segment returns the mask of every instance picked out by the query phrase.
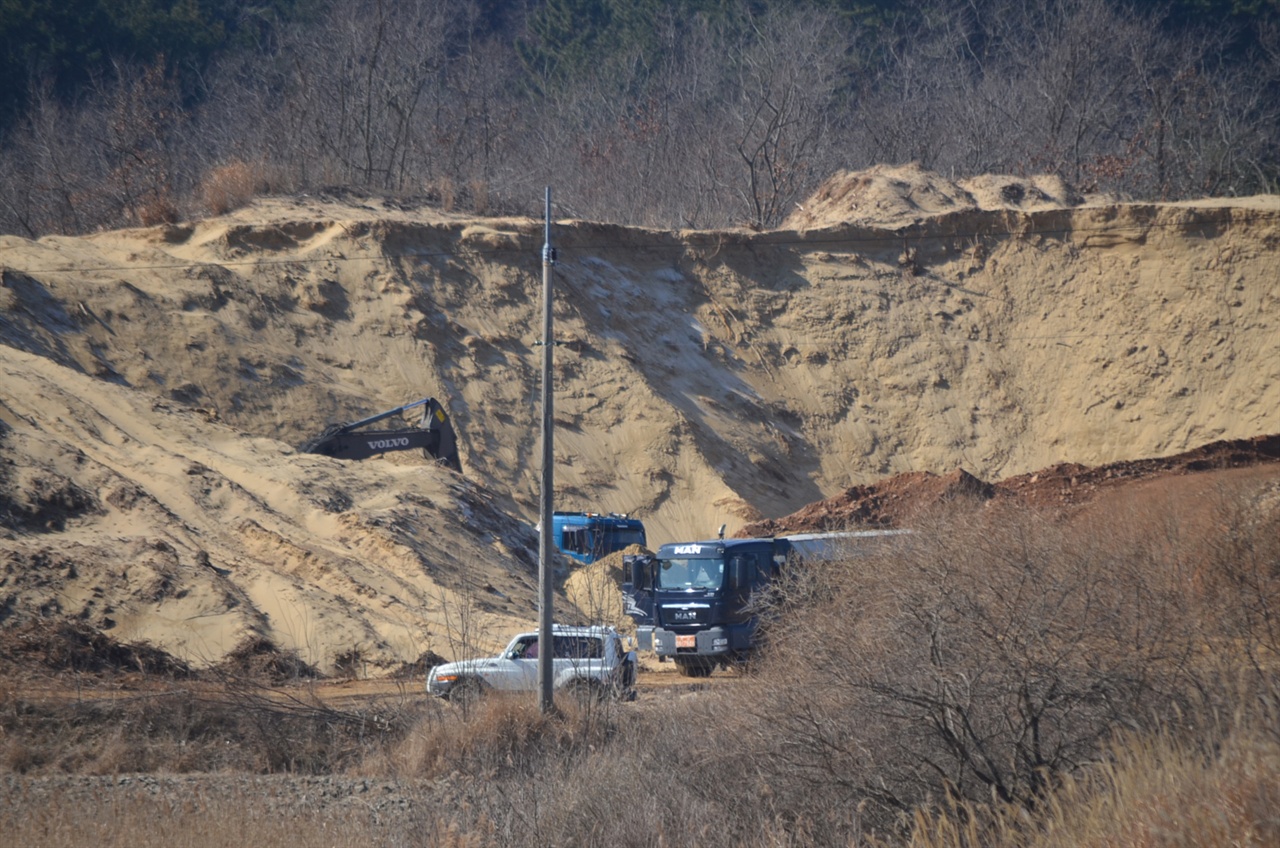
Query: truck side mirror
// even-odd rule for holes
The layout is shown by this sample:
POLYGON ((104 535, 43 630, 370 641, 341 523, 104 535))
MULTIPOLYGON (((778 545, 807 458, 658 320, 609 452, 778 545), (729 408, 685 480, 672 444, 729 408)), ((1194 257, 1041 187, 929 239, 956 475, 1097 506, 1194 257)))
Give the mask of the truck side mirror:
POLYGON ((651 571, 650 567, 653 561, 652 557, 645 555, 630 555, 623 558, 627 568, 631 584, 634 590, 649 590, 652 586, 651 571))

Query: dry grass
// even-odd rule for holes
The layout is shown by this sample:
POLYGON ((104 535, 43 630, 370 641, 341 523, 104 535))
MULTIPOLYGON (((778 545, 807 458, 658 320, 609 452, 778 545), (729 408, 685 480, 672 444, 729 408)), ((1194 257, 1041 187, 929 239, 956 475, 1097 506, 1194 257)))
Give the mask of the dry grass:
POLYGON ((1224 848, 1280 845, 1280 741, 1275 734, 1275 715, 1256 714, 1236 723, 1211 745, 1168 728, 1144 735, 1130 735, 1111 748, 1106 760, 1077 777, 1070 778, 1045 798, 1038 813, 1031 817, 1007 807, 960 805, 941 813, 919 812, 909 844, 916 848, 966 848, 970 846, 1064 848, 1086 848, 1122 845, 1152 848, 1224 848))
POLYGON ((169 224, 177 222, 180 218, 179 210, 167 192, 157 192, 140 201, 134 206, 132 217, 143 226, 156 226, 162 224, 169 224))
POLYGON ((498 777, 518 778, 532 776, 545 766, 574 759, 577 754, 603 744, 616 731, 617 709, 604 703, 584 708, 566 698, 558 702, 559 713, 543 714, 534 699, 526 695, 492 694, 467 711, 452 707, 423 710, 414 725, 392 745, 365 758, 361 765, 361 772, 399 778, 434 779, 454 774, 482 774, 498 777))

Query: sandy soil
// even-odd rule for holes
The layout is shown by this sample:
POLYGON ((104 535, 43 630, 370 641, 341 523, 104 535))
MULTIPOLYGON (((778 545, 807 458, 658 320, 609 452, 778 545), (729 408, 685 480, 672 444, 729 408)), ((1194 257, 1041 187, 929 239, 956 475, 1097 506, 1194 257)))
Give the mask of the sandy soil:
MULTIPOLYGON (((274 197, 221 218, 74 238, 0 239, 0 626, 39 616, 78 620, 122 642, 147 642, 198 668, 223 662, 248 645, 268 643, 327 673, 389 674, 426 657, 495 650, 535 619, 542 222, 520 219, 469 220, 376 201, 274 197), (442 400, 460 436, 461 476, 406 453, 354 463, 300 453, 296 447, 326 428, 428 396, 442 400)), ((1009 487, 1047 469, 1106 467, 1279 432, 1280 197, 1152 205, 1081 196, 1057 179, 993 176, 956 183, 909 166, 836 175, 777 232, 670 232, 556 221, 556 508, 629 512, 646 520, 651 544, 736 532, 907 474, 1009 487)), ((563 615, 603 616, 608 581, 586 591, 561 564, 563 615)))

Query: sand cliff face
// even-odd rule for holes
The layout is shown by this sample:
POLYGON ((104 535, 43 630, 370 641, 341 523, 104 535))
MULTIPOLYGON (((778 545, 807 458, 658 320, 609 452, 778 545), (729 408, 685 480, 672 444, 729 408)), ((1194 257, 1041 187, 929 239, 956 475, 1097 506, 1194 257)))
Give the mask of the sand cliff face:
MULTIPOLYGON (((34 611, 83 617, 125 639, 146 638, 197 662, 214 661, 246 638, 261 634, 329 669, 355 652, 372 673, 431 650, 450 656, 465 642, 494 645, 535 616, 542 222, 520 219, 470 220, 372 202, 266 200, 226 217, 180 226, 34 241, 0 237, 0 421, 1 613, 7 620, 34 611), (405 454, 353 464, 299 453, 293 448, 324 429, 430 395, 443 401, 461 438, 462 477, 405 454)), ((1280 198, 1161 205, 1108 203, 1076 197, 1058 183, 995 177, 958 186, 911 168, 839 175, 777 232, 658 232, 571 221, 556 222, 556 508, 633 512, 646 520, 652 544, 783 515, 849 487, 900 473, 966 471, 990 482, 1067 461, 1089 465, 1177 453, 1213 441, 1280 432, 1280 198)))

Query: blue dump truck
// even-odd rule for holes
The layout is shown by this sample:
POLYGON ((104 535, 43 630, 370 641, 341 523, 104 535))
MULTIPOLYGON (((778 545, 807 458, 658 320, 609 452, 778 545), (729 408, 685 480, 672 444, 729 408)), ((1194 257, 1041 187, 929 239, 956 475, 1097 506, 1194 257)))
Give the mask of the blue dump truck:
POLYGON ((589 564, 611 553, 622 550, 632 545, 647 546, 644 524, 640 520, 619 513, 561 512, 553 512, 553 542, 558 549, 568 556, 584 564, 589 564))
POLYGON ((803 534, 767 538, 723 539, 662 545, 654 555, 629 555, 624 560, 623 602, 625 611, 637 623, 637 641, 642 650, 652 649, 660 660, 674 660, 681 674, 696 677, 709 675, 717 666, 727 666, 745 660, 756 646, 757 619, 751 607, 752 597, 782 574, 783 570, 821 559, 855 558, 910 531, 902 530, 875 530, 843 533, 803 534))

